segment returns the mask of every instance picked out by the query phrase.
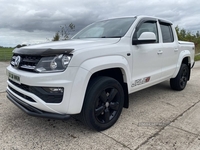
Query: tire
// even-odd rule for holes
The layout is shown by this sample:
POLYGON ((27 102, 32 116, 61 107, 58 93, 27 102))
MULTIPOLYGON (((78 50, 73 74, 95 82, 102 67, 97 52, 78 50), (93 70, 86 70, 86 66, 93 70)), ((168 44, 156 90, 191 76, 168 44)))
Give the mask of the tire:
POLYGON ((170 79, 170 85, 173 90, 181 91, 182 90, 185 88, 188 80, 189 72, 189 68, 186 64, 182 64, 178 73, 176 77, 172 79, 170 79))
POLYGON ((122 87, 120 83, 116 80, 112 78, 101 76, 103 77, 98 77, 93 79, 89 84, 87 89, 86 94, 84 101, 82 112, 81 111, 82 120, 86 125, 98 131, 106 130, 110 127, 115 124, 115 123, 118 119, 121 113, 124 103, 124 92, 122 87))

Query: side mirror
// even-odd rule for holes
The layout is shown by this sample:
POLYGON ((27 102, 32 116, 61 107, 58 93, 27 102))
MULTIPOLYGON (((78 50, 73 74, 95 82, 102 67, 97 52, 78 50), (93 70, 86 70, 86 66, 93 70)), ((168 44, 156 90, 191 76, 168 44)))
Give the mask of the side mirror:
POLYGON ((132 42, 133 45, 142 44, 155 43, 156 41, 156 37, 155 33, 151 32, 143 32, 138 39, 133 39, 132 42))

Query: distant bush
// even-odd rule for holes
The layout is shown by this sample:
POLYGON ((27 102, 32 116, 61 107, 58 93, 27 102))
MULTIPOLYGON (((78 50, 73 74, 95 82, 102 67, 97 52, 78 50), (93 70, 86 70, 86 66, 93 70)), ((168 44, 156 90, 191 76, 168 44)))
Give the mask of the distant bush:
POLYGON ((200 34, 198 30, 195 34, 193 34, 189 31, 184 30, 186 29, 180 29, 177 25, 175 28, 177 33, 178 39, 184 41, 189 41, 194 43, 195 45, 196 53, 200 53, 200 34))

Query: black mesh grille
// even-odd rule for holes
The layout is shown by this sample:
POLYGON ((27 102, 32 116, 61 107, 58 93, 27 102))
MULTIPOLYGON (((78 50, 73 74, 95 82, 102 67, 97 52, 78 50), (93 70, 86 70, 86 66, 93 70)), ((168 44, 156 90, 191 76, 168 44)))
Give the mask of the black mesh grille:
POLYGON ((39 61, 40 61, 41 57, 42 56, 30 56, 20 55, 14 54, 11 60, 11 63, 10 64, 14 67, 16 67, 21 70, 27 70, 25 71, 35 72, 35 70, 34 70, 39 61), (21 60, 20 59, 19 66, 18 64, 17 66, 15 61, 18 56, 20 56, 21 60))

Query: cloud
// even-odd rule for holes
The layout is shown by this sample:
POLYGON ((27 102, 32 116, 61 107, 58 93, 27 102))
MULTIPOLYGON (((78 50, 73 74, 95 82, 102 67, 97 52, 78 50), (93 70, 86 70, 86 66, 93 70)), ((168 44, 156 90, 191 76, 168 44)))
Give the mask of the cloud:
POLYGON ((180 27, 184 28, 187 30, 195 31, 199 30, 199 26, 200 22, 199 18, 200 14, 199 8, 200 4, 200 1, 192 0, 176 0, 178 1, 170 0, 167 1, 163 0, 153 0, 149 1, 145 0, 109 0, 86 0, 82 1, 78 0, 56 0, 58 1, 46 0, 0 0, 1 3, 0 8, 0 45, 3 45, 2 39, 2 36, 5 36, 3 41, 10 40, 10 41, 6 43, 13 43, 12 45, 18 44, 25 39, 30 39, 28 42, 40 39, 52 38, 55 32, 59 30, 60 25, 69 25, 72 21, 76 26, 76 31, 91 23, 102 19, 120 16, 126 16, 145 15, 156 16, 167 19, 173 22, 180 27), (14 34, 15 38, 11 38, 14 34), (19 40, 12 40, 17 39, 19 40))

